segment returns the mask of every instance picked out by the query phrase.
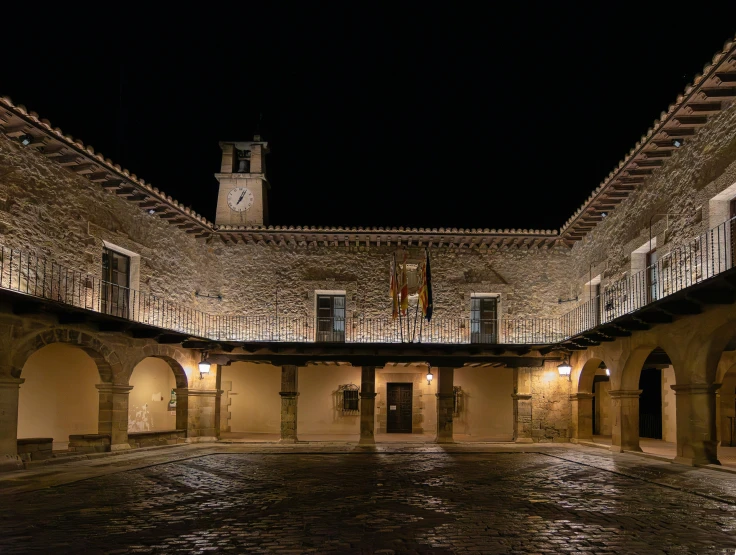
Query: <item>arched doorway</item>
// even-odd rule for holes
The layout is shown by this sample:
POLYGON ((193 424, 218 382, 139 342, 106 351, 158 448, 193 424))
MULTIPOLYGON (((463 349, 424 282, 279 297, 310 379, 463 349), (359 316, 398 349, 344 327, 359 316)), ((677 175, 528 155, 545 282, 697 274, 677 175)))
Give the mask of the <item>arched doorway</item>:
POLYGON ((636 450, 674 457, 677 437, 675 393, 671 386, 676 385, 673 363, 665 349, 659 346, 651 347, 637 348, 632 352, 624 366, 620 391, 612 393, 615 398, 618 394, 619 444, 622 450, 636 450))
POLYGON ((186 396, 177 395, 177 390, 187 389, 188 380, 182 365, 174 359, 166 356, 150 356, 143 359, 134 367, 129 379, 130 391, 128 401, 128 437, 131 448, 173 443, 186 437, 188 405, 186 396))
POLYGON ((610 371, 605 361, 601 358, 593 357, 585 362, 579 376, 577 400, 578 422, 577 439, 593 441, 597 443, 610 444, 612 432, 612 421, 610 392, 610 371))
POLYGON ((52 438, 54 451, 63 451, 67 449, 70 435, 85 434, 98 434, 99 395, 96 385, 100 383, 100 375, 96 363, 82 348, 66 343, 52 343, 30 354, 22 368, 21 376, 24 380, 19 392, 18 425, 18 438, 23 441, 32 438, 52 438))
POLYGON ((719 402, 717 408, 718 418, 717 422, 718 426, 718 433, 719 447, 736 447, 736 364, 732 364, 726 370, 720 380, 722 385, 718 391, 719 402))

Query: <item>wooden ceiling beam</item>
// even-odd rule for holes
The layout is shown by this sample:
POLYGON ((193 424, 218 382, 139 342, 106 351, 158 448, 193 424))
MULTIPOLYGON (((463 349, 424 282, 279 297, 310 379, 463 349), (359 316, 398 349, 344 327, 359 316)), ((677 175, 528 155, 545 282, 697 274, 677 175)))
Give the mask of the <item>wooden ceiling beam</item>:
POLYGON ((731 71, 727 72, 717 72, 715 76, 721 83, 736 83, 736 72, 731 71))
POLYGON ((672 127, 663 129, 660 131, 666 133, 670 137, 681 137, 692 136, 696 134, 697 129, 693 127, 672 127))
POLYGON ((685 109, 690 111, 692 113, 706 113, 711 114, 720 112, 722 109, 722 104, 719 100, 714 102, 693 102, 686 105, 685 109))
POLYGON ((705 115, 678 115, 673 118, 682 125, 695 126, 705 126, 709 118, 705 115))
POLYGON ((700 95, 705 98, 722 98, 726 99, 731 98, 736 98, 736 87, 709 87, 705 88, 702 88, 699 92, 700 95))

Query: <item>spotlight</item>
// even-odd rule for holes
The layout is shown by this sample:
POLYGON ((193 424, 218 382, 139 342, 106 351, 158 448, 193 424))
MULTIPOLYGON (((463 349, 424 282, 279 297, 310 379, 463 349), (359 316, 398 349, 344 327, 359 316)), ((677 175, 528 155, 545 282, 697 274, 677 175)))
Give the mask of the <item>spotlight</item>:
POLYGON ((149 215, 152 215, 156 213, 155 209, 151 208, 153 209, 149 209, 148 212, 149 215))
POLYGON ((602 218, 605 218, 607 216, 607 212, 603 212, 600 214, 602 218))
POLYGON ((609 368, 605 368, 605 370, 606 376, 610 376, 610 370, 609 368))
POLYGON ((679 148, 684 142, 684 140, 682 139, 677 138, 672 140, 672 144, 677 148, 679 148))
POLYGON ((33 140, 33 136, 29 134, 26 134, 19 137, 20 142, 25 146, 29 145, 32 141, 33 140))

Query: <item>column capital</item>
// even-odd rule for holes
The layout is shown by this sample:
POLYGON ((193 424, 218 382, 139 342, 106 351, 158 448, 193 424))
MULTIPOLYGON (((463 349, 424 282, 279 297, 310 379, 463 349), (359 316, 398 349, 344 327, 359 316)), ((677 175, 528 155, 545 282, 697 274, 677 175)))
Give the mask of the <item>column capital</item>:
POLYGON ((643 390, 610 390, 609 393, 610 397, 614 399, 639 398, 643 390))
POLYGON ((282 398, 286 397, 287 398, 295 398, 299 396, 299 392, 291 391, 286 391, 282 392, 279 392, 279 394, 282 398))
POLYGON ((594 393, 580 392, 579 393, 571 394, 570 393, 569 398, 571 401, 582 400, 592 399, 594 397, 594 393))
POLYGON ((0 377, 0 388, 10 388, 19 387, 25 380, 24 378, 0 377))
POLYGON ((95 386, 99 391, 103 393, 122 394, 128 394, 133 388, 133 386, 127 385, 107 383, 103 383, 101 384, 96 384, 95 386))
POLYGON ((437 393, 435 394, 438 399, 450 399, 454 398, 454 393, 437 393))
POLYGON ((722 384, 676 384, 670 386, 672 390, 674 390, 676 395, 685 394, 683 395, 704 394, 711 394, 716 392, 720 388, 722 384))
POLYGON ((511 395, 512 399, 517 400, 529 400, 533 397, 532 396, 531 394, 515 393, 511 395))
POLYGON ((363 392, 361 391, 359 395, 361 399, 375 399, 377 395, 377 393, 373 392, 372 393, 368 392, 363 392))

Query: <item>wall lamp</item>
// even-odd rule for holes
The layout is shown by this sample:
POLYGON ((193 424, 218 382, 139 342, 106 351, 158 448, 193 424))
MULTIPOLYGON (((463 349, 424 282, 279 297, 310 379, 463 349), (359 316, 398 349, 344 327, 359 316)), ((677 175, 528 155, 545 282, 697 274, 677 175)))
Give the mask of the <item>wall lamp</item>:
POLYGON ((26 134, 21 136, 20 135, 19 139, 22 145, 26 146, 30 144, 32 141, 34 137, 30 134, 26 134))
POLYGON ((433 378, 434 377, 431 371, 431 368, 428 368, 427 374, 426 377, 428 386, 431 385, 433 378))
POLYGON ((569 377, 571 374, 572 367, 571 366, 567 360, 566 360, 557 366, 558 372, 561 377, 566 376, 564 377, 569 377))
POLYGON ((210 371, 211 365, 207 358, 208 354, 206 350, 202 352, 201 360, 198 364, 200 375, 200 379, 204 379, 205 375, 209 375, 210 371))

